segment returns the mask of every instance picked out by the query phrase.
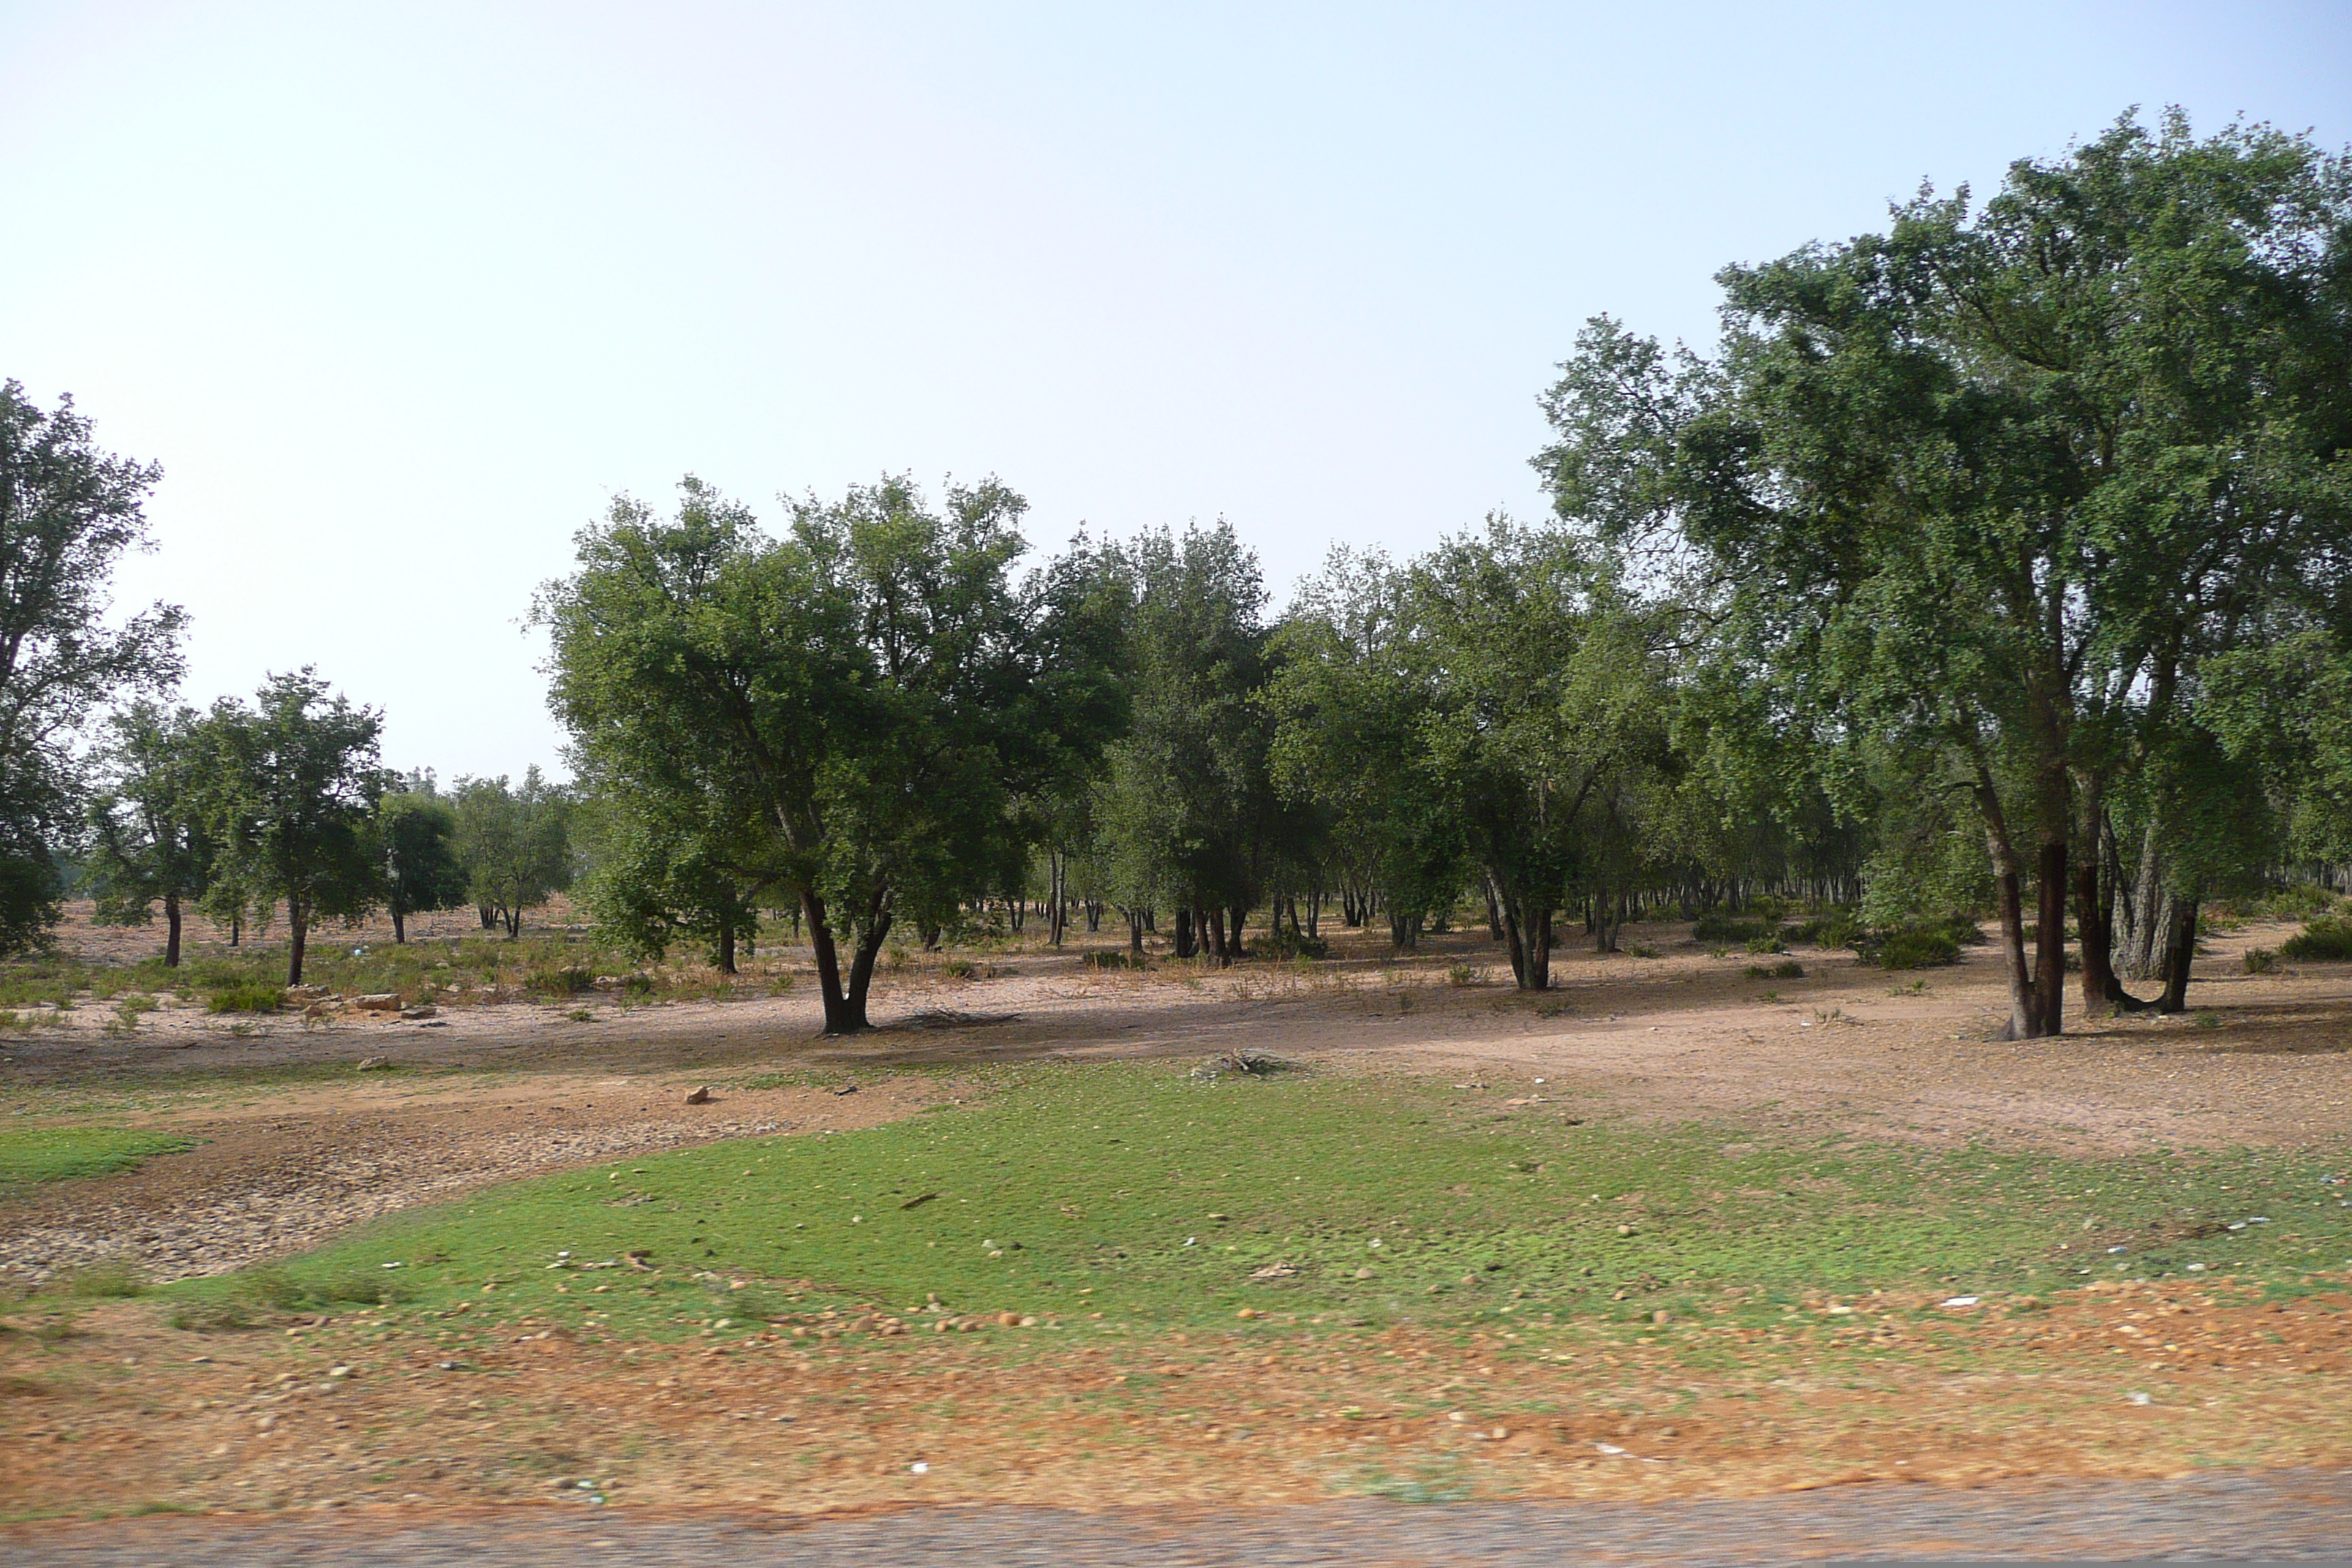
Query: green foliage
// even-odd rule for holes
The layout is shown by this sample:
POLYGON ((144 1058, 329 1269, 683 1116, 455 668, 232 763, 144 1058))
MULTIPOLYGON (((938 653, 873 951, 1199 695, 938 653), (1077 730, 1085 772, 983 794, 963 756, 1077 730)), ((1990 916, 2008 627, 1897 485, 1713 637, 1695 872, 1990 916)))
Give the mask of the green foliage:
POLYGON ((2247 949, 2242 957, 2243 973, 2250 974, 2264 974, 2275 973, 2279 970, 2279 953, 2274 950, 2260 947, 2247 949))
POLYGON ((208 905, 237 911, 281 899, 287 906, 289 930, 287 984, 300 984, 310 925, 320 918, 356 920, 376 907, 383 892, 383 871, 372 829, 372 817, 384 782, 377 752, 382 714, 350 703, 307 667, 298 673, 270 677, 249 709, 229 698, 215 703, 204 727, 212 742, 210 807, 221 851, 207 899, 208 905))
POLYGON ((265 982, 248 981, 234 983, 214 989, 208 996, 207 1010, 215 1014, 247 1013, 274 1013, 281 1008, 284 999, 282 987, 265 982))
MULTIPOLYGON (((218 849, 208 804, 215 744, 196 710, 138 700, 111 717, 99 759, 111 782, 90 807, 94 843, 86 868, 99 923, 145 926, 155 902, 168 900, 167 912, 195 904, 206 891, 218 849)), ((177 961, 177 924, 168 937, 167 962, 177 961)))
MULTIPOLYGON (((580 540, 578 571, 543 594, 538 614, 552 633, 553 704, 575 737, 584 784, 603 800, 614 837, 693 847, 694 886, 651 885, 635 912, 626 881, 602 880, 592 893, 602 917, 655 934, 647 912, 687 919, 682 902, 722 883, 748 904, 797 903, 816 953, 829 1032, 863 1028, 870 969, 895 921, 951 924, 966 901, 1012 881, 1027 858, 1012 796, 1046 758, 1085 754, 1105 706, 1091 612, 1060 598, 1053 578, 1034 594, 1017 593, 1009 570, 1024 547, 1015 526, 1026 503, 997 482, 948 489, 944 516, 931 511, 908 479, 853 489, 841 502, 793 501, 788 538, 762 538, 748 511, 689 478, 674 523, 626 497, 580 540), (845 976, 835 939, 853 949, 845 976)), ((634 853, 629 864, 657 869, 661 856, 634 853)))
POLYGON ((1960 944, 1947 932, 1935 928, 1906 927, 1874 934, 1863 955, 1885 969, 1899 971, 1948 965, 1958 962, 1960 944))
POLYGON ((2330 915, 2311 920, 2304 931, 2286 940, 2280 949, 2284 957, 2296 962, 2352 960, 2352 921, 2330 915))
POLYGON ((1785 942, 1777 931, 1772 931, 1748 940, 1744 945, 1747 952, 1757 954, 1765 954, 1780 952, 1786 950, 1785 942))
POLYGON ((52 412, 37 407, 15 380, 0 382, 0 958, 39 950, 60 916, 65 858, 79 847, 84 768, 79 744, 91 721, 111 703, 165 689, 179 677, 183 611, 160 605, 119 620, 110 616, 112 573, 123 556, 151 549, 142 507, 161 469, 102 452, 68 397, 52 412))
POLYGON ((1748 965, 1745 972, 1747 977, 1752 979, 1787 979, 1802 977, 1805 972, 1801 963, 1793 958, 1770 965, 1748 965))
POLYGON ((376 844, 383 863, 383 907, 394 918, 396 939, 404 941, 404 919, 415 913, 462 907, 470 890, 469 871, 457 854, 459 826, 457 807, 433 791, 429 777, 421 776, 415 786, 384 794, 378 803, 373 827, 376 844))
POLYGON ((594 974, 584 967, 542 968, 533 971, 525 982, 526 989, 538 995, 561 998, 584 994, 593 990, 594 974))
POLYGON ((105 1174, 134 1168, 145 1159, 194 1147, 193 1142, 182 1137, 111 1128, 50 1128, 0 1131, 0 1184, 32 1183, 105 1174))
POLYGON ((566 792, 544 780, 535 765, 527 770, 520 785, 512 785, 504 774, 493 779, 459 779, 453 792, 455 858, 464 876, 467 897, 504 922, 509 938, 519 938, 523 913, 546 902, 552 893, 570 886, 572 873, 569 799, 566 792))

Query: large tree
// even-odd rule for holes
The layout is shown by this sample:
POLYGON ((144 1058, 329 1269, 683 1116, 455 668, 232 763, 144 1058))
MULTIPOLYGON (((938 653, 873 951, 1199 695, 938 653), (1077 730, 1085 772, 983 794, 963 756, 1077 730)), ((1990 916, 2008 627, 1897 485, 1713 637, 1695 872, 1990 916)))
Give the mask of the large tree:
MULTIPOLYGON (((1545 405, 1560 437, 1538 460, 1564 517, 1617 538, 1685 545, 1707 574, 1701 595, 1731 657, 1749 660, 1774 683, 1774 723, 1832 746, 1863 740, 1934 758, 1933 784, 1969 801, 1990 854, 2016 1037, 2059 1031, 2070 887, 2085 931, 2084 986, 2095 1002, 2116 1000, 2098 858, 2072 853, 2124 779, 2175 751, 2203 660, 2254 634, 2312 583, 2340 582, 2346 565, 2347 357, 2352 349, 2352 183, 2345 162, 2268 128, 2236 127, 2200 142, 2176 113, 2154 132, 2129 119, 2061 160, 2018 163, 1990 203, 1925 194, 1896 210, 1889 231, 1720 274, 1727 296, 1721 353, 1675 359, 1604 320, 1589 329, 1545 405)), ((2158 790, 2143 841, 2160 858, 2196 802, 2158 790)), ((2198 888, 2176 875, 2171 920, 2193 932, 2198 888)))
POLYGON ((45 413, 14 380, 0 383, 0 956, 44 942, 60 913, 62 858, 81 839, 85 820, 83 770, 76 749, 89 724, 115 701, 168 689, 179 675, 182 611, 159 604, 112 626, 107 623, 111 575, 124 554, 151 548, 142 506, 162 470, 100 451, 68 398, 45 413))
POLYGON ((688 478, 674 521, 625 497, 579 539, 579 570, 543 592, 539 613, 552 633, 551 702, 572 732, 583 780, 618 810, 641 814, 654 836, 691 833, 698 880, 719 873, 799 905, 813 946, 828 1034, 865 1029, 874 963, 896 921, 940 925, 1024 859, 1011 799, 1045 754, 1097 724, 1103 685, 1079 668, 1100 639, 1084 622, 1020 593, 1010 570, 1025 548, 1016 527, 1025 503, 997 481, 949 488, 939 511, 903 477, 852 489, 840 501, 793 500, 783 537, 762 536, 749 510, 688 478))
POLYGON ((240 909, 283 900, 289 925, 288 985, 301 984, 309 932, 320 919, 358 920, 377 906, 383 892, 383 868, 376 858, 371 821, 385 779, 378 756, 381 714, 351 702, 307 667, 296 673, 270 677, 250 709, 231 698, 216 702, 204 727, 215 747, 210 763, 211 815, 225 864, 214 889, 228 889, 240 909))

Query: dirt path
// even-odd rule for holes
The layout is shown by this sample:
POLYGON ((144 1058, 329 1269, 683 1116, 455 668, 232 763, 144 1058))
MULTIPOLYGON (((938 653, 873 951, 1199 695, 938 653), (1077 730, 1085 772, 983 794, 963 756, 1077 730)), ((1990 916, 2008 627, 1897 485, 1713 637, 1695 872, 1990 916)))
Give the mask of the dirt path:
POLYGON ((1071 953, 1031 952, 992 962, 985 980, 904 977, 883 984, 875 1010, 887 1027, 846 1041, 817 1040, 815 1005, 803 997, 575 1010, 520 1003, 459 1008, 425 1023, 349 1016, 322 1028, 280 1020, 242 1037, 190 1008, 154 1015, 126 1037, 85 1022, 43 1028, 0 1047, 0 1126, 102 1121, 184 1133, 202 1146, 131 1174, 0 1196, 0 1283, 120 1259, 162 1279, 219 1271, 310 1247, 352 1222, 515 1176, 729 1137, 868 1126, 965 1091, 940 1070, 1026 1060, 1191 1056, 1255 1047, 1344 1071, 1461 1074, 1522 1084, 1620 1113, 1942 1142, 1980 1139, 2077 1152, 2309 1142, 2352 1131, 2352 965, 2249 977, 2238 959, 2249 945, 2276 946, 2288 928, 2257 926, 2211 942, 2188 1016, 2079 1020, 2058 1040, 2003 1043, 1990 1037, 2006 1001, 1994 959, 1979 949, 1955 968, 1895 977, 1841 954, 1803 952, 1801 979, 1751 979, 1745 955, 1716 959, 1671 930, 1652 930, 1662 957, 1561 953, 1552 993, 1518 996, 1493 972, 1491 944, 1462 933, 1433 940, 1412 963, 1390 963, 1368 936, 1337 967, 1094 972, 1071 953), (811 1075, 856 1078, 863 1093, 736 1086, 811 1075), (705 1080, 721 1087, 718 1104, 687 1108, 684 1091, 705 1080), (370 1058, 405 1070, 362 1076, 370 1058))
POLYGON ((293 1521, 140 1520, 0 1533, 0 1564, 35 1568, 243 1568, 331 1563, 349 1568, 436 1568, 484 1563, 520 1568, 614 1561, 672 1568, 1054 1568, 1076 1564, 1150 1564, 1154 1568, 1550 1568, 1564 1563, 1750 1565, 1864 1557, 1893 1561, 1990 1557, 2071 1561, 2193 1557, 2202 1561, 2340 1560, 2352 1533, 2352 1473, 2307 1471, 2217 1475, 2174 1480, 2007 1485, 1963 1491, 1878 1484, 1766 1499, 1639 1503, 1496 1503, 1413 1506, 1366 1501, 1214 1512, 1081 1512, 1026 1508, 912 1509, 864 1517, 790 1521, 743 1516, 563 1514, 551 1508, 416 1522, 362 1513, 293 1521))

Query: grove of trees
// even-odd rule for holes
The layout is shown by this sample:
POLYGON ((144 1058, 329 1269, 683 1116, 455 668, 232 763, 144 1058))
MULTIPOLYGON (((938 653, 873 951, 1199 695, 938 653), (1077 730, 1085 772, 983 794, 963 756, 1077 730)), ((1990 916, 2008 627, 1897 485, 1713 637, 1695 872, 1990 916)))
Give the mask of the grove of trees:
POLYGON ((512 937, 528 910, 569 887, 605 931, 647 955, 694 943, 726 971, 783 921, 813 953, 828 1032, 860 1030, 885 946, 1077 920, 1213 963, 1321 952, 1328 920, 1381 927, 1399 952, 1453 924, 1484 927, 1522 989, 1545 989, 1561 940, 1614 951, 1637 916, 1811 913, 1833 941, 1918 953, 1993 925, 2018 1037, 2062 1032, 2069 972, 2083 1008, 2183 1007, 2200 915, 2216 900, 2302 879, 2346 889, 2352 834, 2352 163, 2270 128, 2236 125, 2200 141, 2177 113, 2149 127, 2130 117, 2057 160, 2017 163, 1990 201, 1923 190, 1878 233, 1723 271, 1720 342, 1699 353, 1594 318, 1540 401, 1553 435, 1534 460, 1553 507, 1538 522, 1494 516, 1410 560, 1340 549, 1276 612, 1255 557, 1223 521, 1031 552, 1021 497, 994 479, 928 496, 908 477, 786 500, 780 528, 690 476, 668 512, 625 495, 580 537, 573 568, 541 592, 552 707, 571 735, 572 784, 388 774, 375 755, 380 720, 303 670, 203 713, 170 703, 181 618, 165 606, 100 632, 107 570, 145 538, 138 507, 156 471, 98 453, 78 416, 1 395, 0 947, 37 943, 78 866, 112 920, 165 919, 173 959, 184 910, 289 921, 291 977, 316 921, 471 905, 512 937), (129 700, 90 733, 100 694, 129 700))

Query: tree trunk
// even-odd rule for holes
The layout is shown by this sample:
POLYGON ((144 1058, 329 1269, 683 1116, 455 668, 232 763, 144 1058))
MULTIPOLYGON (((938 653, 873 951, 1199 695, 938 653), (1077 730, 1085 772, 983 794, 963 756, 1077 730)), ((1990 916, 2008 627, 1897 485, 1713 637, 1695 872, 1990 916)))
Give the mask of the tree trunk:
POLYGON ((800 897, 819 980, 824 1019, 824 1034, 830 1036, 851 1034, 858 1026, 851 1023, 842 982, 837 949, 824 905, 814 891, 803 887, 800 897))
POLYGON ((497 929, 499 923, 496 910, 489 905, 477 905, 481 930, 493 931, 497 929))
POLYGON ((718 934, 718 952, 717 966, 720 973, 730 975, 738 973, 736 956, 736 933, 732 924, 721 922, 718 934))
POLYGON ((1055 851, 1049 854, 1049 873, 1050 893, 1049 931, 1050 945, 1057 949, 1062 946, 1067 919, 1065 883, 1064 861, 1059 852, 1055 851))
POLYGON ((2110 846, 2111 835, 2101 798, 2102 782, 2095 780, 2086 788, 2085 832, 2073 873, 2076 922, 2082 959, 2082 996, 2085 1017, 2105 1012, 2138 1010, 2143 1005, 2126 991, 2114 965, 2116 875, 2110 846))
POLYGON ((1501 913, 1497 901, 1495 885, 1492 877, 1481 877, 1481 889, 1485 900, 1490 940, 1504 941, 1505 933, 1501 913))
POLYGON ((1525 992, 1549 989, 1549 967, 1553 934, 1553 909, 1549 893, 1532 896, 1517 895, 1507 887, 1500 890, 1500 911, 1517 986, 1525 992))
POLYGON ((1990 773, 1980 768, 1975 794, 1982 819, 1989 853, 1993 864, 2001 950, 2011 1001, 2011 1014, 2001 1037, 2011 1040, 2036 1037, 2039 1018, 2033 978, 2027 963, 2021 901, 2022 873, 1990 773))
POLYGON ((2195 951, 2201 892, 2174 892, 2170 897, 2164 955, 2164 988, 2157 1007, 2159 1012, 2172 1014, 2185 1010, 2195 951))
POLYGON ((870 1026, 867 1017, 867 999, 877 958, 894 920, 887 907, 887 894, 877 894, 875 900, 875 910, 854 953, 848 994, 845 1000, 850 1030, 863 1030, 870 1026))
POLYGON ((2067 891, 2068 845, 2063 838, 2040 845, 2038 855, 2037 917, 2038 921, 2034 982, 2037 1036, 2056 1036, 2063 1033, 2063 984, 2065 946, 2064 923, 2067 891))
POLYGON ((1208 951, 1221 967, 1230 966, 1232 960, 1227 947, 1224 913, 1221 907, 1203 910, 1196 909, 1194 916, 1196 925, 1205 931, 1208 951))
POLYGON ((1132 908, 1128 912, 1129 952, 1134 960, 1144 956, 1143 921, 1140 910, 1132 908))
POLYGON ((523 912, 519 907, 505 911, 504 917, 509 941, 518 941, 523 912))
POLYGON ((230 937, 228 945, 234 948, 241 945, 241 915, 232 914, 230 937))
POLYGON ((390 911, 396 943, 404 943, 404 912, 396 909, 390 911))
POLYGON ((1187 907, 1179 907, 1174 912, 1174 955, 1180 959, 1192 959, 1198 951, 1196 935, 1193 926, 1192 910, 1187 907))
POLYGON ((163 900, 167 929, 167 937, 164 962, 167 968, 177 968, 180 963, 183 922, 183 915, 178 894, 166 894, 163 900))
POLYGON ((289 935, 289 965, 287 985, 290 987, 301 984, 307 941, 308 911, 304 900, 289 897, 288 903, 289 935))
POLYGON ((1230 963, 1246 958, 1244 939, 1246 920, 1249 910, 1246 905, 1234 905, 1229 908, 1230 923, 1226 949, 1226 962, 1230 963))
POLYGON ((1392 950, 1400 953, 1416 952, 1422 921, 1422 915, 1402 915, 1392 904, 1387 919, 1391 927, 1392 950))

